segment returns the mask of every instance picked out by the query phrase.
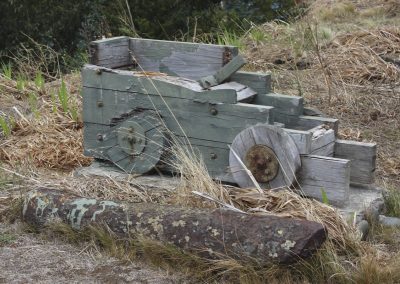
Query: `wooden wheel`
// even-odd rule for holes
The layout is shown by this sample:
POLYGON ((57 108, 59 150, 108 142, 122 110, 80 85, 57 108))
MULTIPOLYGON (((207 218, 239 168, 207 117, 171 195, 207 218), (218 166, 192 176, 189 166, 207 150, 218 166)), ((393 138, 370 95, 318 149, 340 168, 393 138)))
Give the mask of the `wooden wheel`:
POLYGON ((120 122, 113 126, 105 136, 104 141, 113 146, 107 152, 108 159, 121 169, 128 173, 133 173, 142 174, 151 170, 159 162, 165 146, 166 140, 163 134, 163 128, 159 118, 151 111, 144 111, 135 114, 120 122))
POLYGON ((290 186, 295 180, 295 175, 301 164, 300 156, 296 144, 286 132, 280 128, 265 124, 261 124, 246 129, 239 133, 235 138, 231 146, 231 150, 229 156, 229 165, 234 179, 240 187, 253 187, 254 185, 251 179, 244 169, 237 157, 238 156, 260 185, 262 188, 275 188, 285 186, 290 186))

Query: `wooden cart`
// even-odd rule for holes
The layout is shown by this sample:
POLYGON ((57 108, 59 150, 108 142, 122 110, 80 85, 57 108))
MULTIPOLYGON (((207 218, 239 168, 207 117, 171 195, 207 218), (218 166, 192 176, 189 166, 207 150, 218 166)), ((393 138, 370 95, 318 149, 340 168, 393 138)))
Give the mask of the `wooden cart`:
POLYGON ((211 176, 221 181, 236 183, 243 187, 254 186, 246 167, 262 187, 271 188, 291 185, 301 189, 305 195, 321 199, 324 191, 332 204, 345 205, 349 198, 349 184, 372 184, 374 179, 376 144, 337 140, 338 120, 322 116, 311 109, 304 107, 302 97, 277 94, 271 90, 271 74, 238 71, 246 62, 239 54, 238 47, 120 37, 96 41, 91 43, 90 65, 85 65, 82 71, 83 83, 84 149, 86 155, 108 161, 127 173, 146 173, 157 167, 165 167, 167 159, 174 159, 166 154, 171 135, 186 144, 190 143, 197 154, 201 156, 211 176))

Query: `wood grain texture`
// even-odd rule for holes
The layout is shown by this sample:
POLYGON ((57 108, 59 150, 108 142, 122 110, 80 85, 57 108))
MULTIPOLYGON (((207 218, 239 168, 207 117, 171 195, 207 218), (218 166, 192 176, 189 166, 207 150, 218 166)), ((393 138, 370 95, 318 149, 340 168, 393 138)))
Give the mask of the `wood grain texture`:
MULTIPOLYGON (((265 145, 273 150, 280 164, 278 175, 267 184, 260 184, 261 187, 268 188, 275 188, 283 186, 289 186, 294 182, 296 173, 301 166, 299 153, 297 149, 296 145, 288 133, 281 129, 273 126, 261 125, 257 125, 250 128, 245 129, 236 136, 232 143, 231 147, 243 162, 249 149, 255 145, 265 145)), ((237 184, 242 187, 250 187, 254 186, 248 175, 243 169, 235 154, 230 150, 229 161, 230 169, 237 184)))
POLYGON ((271 85, 271 74, 269 73, 261 73, 242 71, 237 71, 239 72, 235 72, 230 78, 230 81, 234 81, 250 87, 252 89, 258 94, 265 94, 270 93, 272 88, 271 85))
POLYGON ((246 64, 247 62, 241 55, 237 55, 228 63, 219 69, 215 74, 211 74, 201 78, 198 80, 201 86, 206 89, 220 84, 227 80, 228 78, 246 64))
POLYGON ((311 146, 311 154, 316 155, 333 157, 334 147, 336 136, 335 138, 335 133, 333 129, 327 129, 322 126, 318 126, 318 127, 311 129, 310 132, 312 133, 311 146))
MULTIPOLYGON (((303 98, 301 97, 284 95, 273 93, 264 94, 260 93, 254 98, 254 104, 274 106, 274 113, 285 115, 290 115, 297 116, 303 114, 303 98)), ((282 121, 277 121, 282 123, 286 124, 286 122, 282 121)))
POLYGON ((334 130, 336 136, 338 130, 339 124, 339 120, 334 118, 321 117, 313 116, 307 116, 301 115, 299 116, 295 115, 291 115, 280 113, 274 112, 274 120, 285 124, 286 128, 288 128, 307 131, 316 127, 323 125, 325 125, 334 130))
POLYGON ((298 174, 298 181, 300 185, 301 192, 307 196, 315 198, 322 201, 322 190, 324 190, 328 198, 330 204, 341 206, 345 206, 349 198, 350 172, 350 160, 312 155, 302 155, 301 158, 302 167, 298 174))
POLYGON ((311 152, 312 133, 308 131, 295 130, 293 129, 284 128, 284 132, 285 130, 291 137, 295 143, 299 152, 299 154, 310 154, 311 152))
POLYGON ((231 46, 224 46, 208 44, 202 44, 182 42, 154 40, 135 38, 130 38, 130 50, 138 65, 140 70, 162 72, 169 75, 197 80, 208 75, 212 75, 216 72, 233 58, 238 55, 238 48, 231 46))
POLYGON ((89 46, 89 61, 91 64, 109 68, 118 68, 133 65, 133 62, 129 54, 129 37, 114 37, 116 38, 105 39, 91 42, 89 46))
POLYGON ((351 164, 350 179, 352 183, 363 184, 370 184, 374 182, 376 163, 376 157, 377 145, 374 143, 367 143, 354 141, 340 140, 336 140, 334 150, 334 156, 340 158, 347 159, 351 160, 351 164))

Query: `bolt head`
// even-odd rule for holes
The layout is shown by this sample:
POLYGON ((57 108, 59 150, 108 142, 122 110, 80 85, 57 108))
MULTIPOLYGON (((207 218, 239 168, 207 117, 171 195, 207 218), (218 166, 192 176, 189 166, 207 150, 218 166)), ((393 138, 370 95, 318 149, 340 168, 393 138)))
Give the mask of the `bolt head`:
POLYGON ((103 107, 104 105, 103 101, 98 101, 97 104, 98 107, 103 107))
POLYGON ((98 134, 97 135, 97 140, 99 141, 103 141, 104 139, 103 135, 100 133, 98 134))
POLYGON ((217 115, 218 114, 218 110, 216 108, 212 108, 211 107, 210 112, 212 115, 217 115))

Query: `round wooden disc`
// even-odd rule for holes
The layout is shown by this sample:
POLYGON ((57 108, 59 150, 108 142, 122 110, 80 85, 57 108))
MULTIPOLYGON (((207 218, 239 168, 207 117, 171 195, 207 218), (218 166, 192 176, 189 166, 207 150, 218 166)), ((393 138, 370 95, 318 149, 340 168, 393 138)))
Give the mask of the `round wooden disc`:
POLYGON ((231 150, 229 156, 229 164, 232 175, 237 184, 241 187, 254 187, 254 184, 233 152, 234 151, 240 159, 253 174, 262 188, 275 188, 285 186, 290 186, 295 180, 295 175, 301 166, 300 156, 296 145, 292 138, 282 129, 271 125, 261 124, 245 129, 236 136, 231 146, 231 150))
POLYGON ((142 174, 151 170, 159 162, 165 146, 166 140, 163 134, 163 126, 153 112, 149 111, 143 111, 132 116, 112 127, 108 135, 113 146, 107 151, 108 159, 121 169, 128 173, 142 174))

